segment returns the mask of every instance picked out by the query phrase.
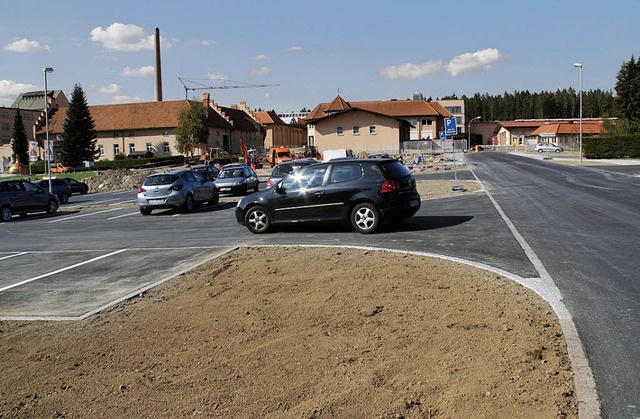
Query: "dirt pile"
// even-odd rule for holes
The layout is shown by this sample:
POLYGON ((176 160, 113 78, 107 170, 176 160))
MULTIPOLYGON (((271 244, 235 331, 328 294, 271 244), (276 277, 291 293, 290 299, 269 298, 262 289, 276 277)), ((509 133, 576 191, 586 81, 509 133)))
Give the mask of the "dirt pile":
POLYGON ((162 170, 154 169, 116 169, 97 172, 95 177, 84 179, 89 186, 89 192, 93 193, 98 192, 133 190, 138 188, 148 176, 162 170))

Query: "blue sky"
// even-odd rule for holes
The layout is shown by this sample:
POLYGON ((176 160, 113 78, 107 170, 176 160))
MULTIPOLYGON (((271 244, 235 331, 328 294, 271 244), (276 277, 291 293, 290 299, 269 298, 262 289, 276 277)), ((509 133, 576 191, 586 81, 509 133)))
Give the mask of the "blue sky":
MULTIPOLYGON (((0 27, 0 106, 9 106, 19 92, 44 89, 43 67, 55 68, 48 76, 48 88, 64 90, 69 98, 74 84, 81 83, 90 105, 154 100, 153 77, 153 29, 159 26, 162 39, 163 100, 185 99, 185 90, 178 77, 207 86, 233 85, 280 84, 272 87, 209 90, 213 99, 225 107, 244 100, 252 108, 291 112, 332 100, 339 93, 347 101, 407 99, 416 91, 434 99, 447 95, 497 94, 528 90, 532 92, 579 87, 579 74, 573 63, 583 63, 583 89, 613 90, 621 63, 640 54, 640 0, 593 1, 589 0, 521 1, 465 0, 457 1, 403 0, 392 2, 329 0, 323 2, 246 0, 239 2, 210 0, 154 1, 31 0, 27 3, 4 1, 0 27)), ((188 98, 200 98, 204 90, 188 91, 188 98)))

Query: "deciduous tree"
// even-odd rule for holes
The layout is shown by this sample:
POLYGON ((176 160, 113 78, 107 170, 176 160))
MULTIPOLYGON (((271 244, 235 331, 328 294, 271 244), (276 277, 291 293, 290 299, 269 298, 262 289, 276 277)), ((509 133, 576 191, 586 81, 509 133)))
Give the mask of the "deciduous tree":
POLYGON ((178 116, 178 123, 176 127, 176 149, 181 153, 187 153, 192 155, 192 149, 188 147, 196 144, 207 143, 209 131, 205 124, 206 114, 207 111, 202 103, 197 101, 191 101, 188 106, 181 109, 178 116))

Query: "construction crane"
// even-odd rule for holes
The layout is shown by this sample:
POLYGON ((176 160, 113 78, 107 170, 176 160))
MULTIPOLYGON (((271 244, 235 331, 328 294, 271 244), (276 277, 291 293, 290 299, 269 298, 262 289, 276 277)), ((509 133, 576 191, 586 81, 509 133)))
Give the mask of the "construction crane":
POLYGON ((201 90, 224 89, 254 88, 270 87, 273 86, 278 86, 281 84, 250 84, 224 79, 219 80, 224 84, 221 86, 207 85, 194 80, 206 80, 210 82, 212 81, 209 79, 189 79, 178 77, 185 90, 185 97, 188 101, 188 90, 201 90), (198 85, 198 87, 190 87, 186 84, 189 83, 192 85, 198 85), (237 83, 234 85, 226 85, 227 82, 237 83))

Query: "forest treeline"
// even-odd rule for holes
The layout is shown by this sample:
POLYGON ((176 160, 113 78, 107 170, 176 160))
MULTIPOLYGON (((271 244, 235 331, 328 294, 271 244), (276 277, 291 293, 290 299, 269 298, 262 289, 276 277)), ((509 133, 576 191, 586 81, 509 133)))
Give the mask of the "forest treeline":
MULTIPOLYGON (((483 121, 507 121, 519 119, 546 119, 579 118, 579 92, 571 88, 551 92, 543 91, 539 93, 532 93, 528 91, 510 93, 506 92, 501 95, 493 95, 476 93, 473 97, 451 95, 442 98, 442 100, 461 99, 465 101, 465 113, 468 120, 477 116, 481 116, 483 121)), ((597 118, 615 115, 615 98, 612 91, 604 91, 598 90, 583 91, 583 118, 597 118)))

